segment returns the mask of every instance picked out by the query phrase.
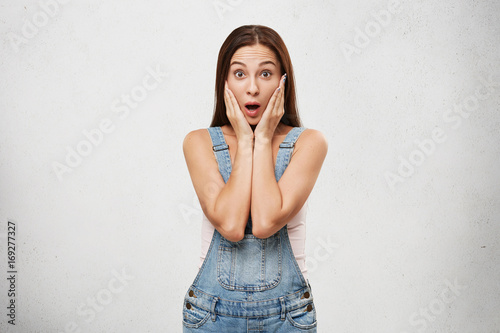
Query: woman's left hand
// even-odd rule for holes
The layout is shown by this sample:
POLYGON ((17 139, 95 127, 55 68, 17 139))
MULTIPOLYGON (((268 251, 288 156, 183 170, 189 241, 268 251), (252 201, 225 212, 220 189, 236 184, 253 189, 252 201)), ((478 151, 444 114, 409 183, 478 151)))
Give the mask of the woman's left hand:
POLYGON ((284 114, 284 92, 285 88, 286 72, 280 80, 279 87, 275 91, 271 97, 267 106, 262 115, 261 119, 255 129, 254 134, 255 139, 262 138, 271 141, 274 135, 274 133, 281 119, 284 114))

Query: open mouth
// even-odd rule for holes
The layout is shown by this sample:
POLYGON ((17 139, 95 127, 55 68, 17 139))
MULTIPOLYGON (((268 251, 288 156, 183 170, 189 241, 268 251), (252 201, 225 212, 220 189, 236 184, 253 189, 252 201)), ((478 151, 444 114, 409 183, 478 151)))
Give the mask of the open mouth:
POLYGON ((249 103, 245 104, 245 110, 246 114, 250 117, 255 117, 257 116, 260 109, 260 104, 255 102, 247 102, 249 103))

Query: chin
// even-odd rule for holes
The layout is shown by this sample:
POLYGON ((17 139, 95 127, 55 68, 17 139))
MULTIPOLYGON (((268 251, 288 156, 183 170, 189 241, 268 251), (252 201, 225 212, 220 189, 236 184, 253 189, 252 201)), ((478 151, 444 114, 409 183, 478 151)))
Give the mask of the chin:
POLYGON ((247 118, 247 122, 252 126, 256 126, 260 121, 261 117, 257 118, 247 118))
POLYGON ((257 125, 260 121, 260 120, 262 117, 262 115, 258 116, 260 117, 251 117, 253 118, 246 116, 245 117, 246 121, 247 119, 248 124, 253 126, 257 125))

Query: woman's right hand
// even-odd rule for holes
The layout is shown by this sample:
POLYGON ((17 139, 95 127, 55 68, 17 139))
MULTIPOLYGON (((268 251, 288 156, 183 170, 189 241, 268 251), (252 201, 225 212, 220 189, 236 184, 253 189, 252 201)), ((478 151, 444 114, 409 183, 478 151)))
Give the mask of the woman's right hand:
POLYGON ((227 80, 225 86, 224 98, 226 107, 226 112, 227 116, 236 135, 238 141, 242 140, 247 141, 253 142, 254 133, 245 117, 244 116, 234 95, 228 87, 227 80))

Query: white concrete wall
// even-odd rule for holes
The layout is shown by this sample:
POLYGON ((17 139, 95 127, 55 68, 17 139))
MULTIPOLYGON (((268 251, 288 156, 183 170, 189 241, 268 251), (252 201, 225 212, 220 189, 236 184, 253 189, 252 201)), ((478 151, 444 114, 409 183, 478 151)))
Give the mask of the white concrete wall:
POLYGON ((217 53, 225 37, 242 24, 266 24, 280 33, 288 47, 295 67, 300 111, 306 127, 320 129, 329 140, 329 153, 309 202, 307 254, 319 323, 319 332, 500 332, 499 174, 500 143, 500 3, 496 1, 239 1, 67 1, 44 0, 38 1, 2 1, 0 8, 1 51, 0 82, 0 332, 181 332, 182 297, 196 275, 200 244, 200 212, 182 153, 182 140, 188 131, 210 125, 217 53), (8 325, 7 223, 16 222, 16 326, 8 325), (141 99, 141 90, 146 95, 132 107, 125 107, 122 97, 133 92, 141 99), (67 157, 69 151, 78 149, 87 156, 67 157), (59 177, 54 163, 68 166, 59 177), (93 131, 93 145, 82 132, 93 131), (147 78, 151 71, 159 72, 155 79, 147 78))

